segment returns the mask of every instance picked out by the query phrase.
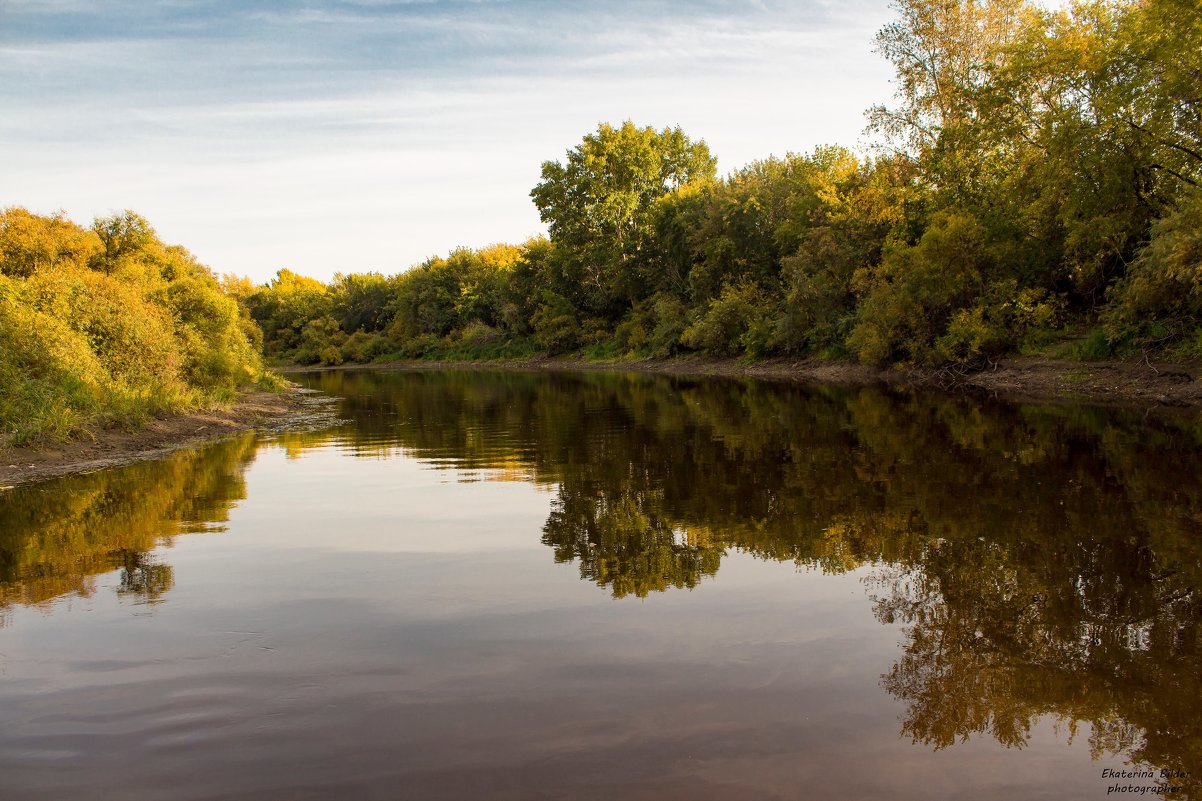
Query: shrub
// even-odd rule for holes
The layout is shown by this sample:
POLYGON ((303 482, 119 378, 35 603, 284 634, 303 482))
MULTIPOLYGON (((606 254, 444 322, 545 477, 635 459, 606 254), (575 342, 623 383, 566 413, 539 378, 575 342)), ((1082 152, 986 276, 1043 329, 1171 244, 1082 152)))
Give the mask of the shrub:
POLYGON ((463 328, 456 332, 453 338, 459 346, 476 347, 494 344, 502 339, 502 333, 491 326, 479 321, 473 321, 463 328))
POLYGON ((423 334, 403 341, 398 350, 402 357, 416 359, 429 355, 441 347, 442 341, 438 336, 431 334, 423 334))
POLYGON ((1112 289, 1108 306, 1102 317, 1106 334, 1111 342, 1123 342, 1142 347, 1190 341, 1202 320, 1202 189, 1193 188, 1182 196, 1171 210, 1153 225, 1150 240, 1133 262, 1128 275, 1112 289))
POLYGON ((687 308, 678 297, 665 293, 658 293, 638 304, 615 329, 613 335, 616 347, 623 353, 661 357, 668 356, 680 349, 682 335, 687 325, 687 308))
POLYGON ((542 301, 531 320, 531 324, 535 340, 551 354, 562 353, 579 347, 582 340, 582 328, 578 320, 578 312, 568 299, 550 291, 544 291, 542 301))
POLYGON ((754 356, 763 355, 771 346, 775 324, 767 294, 755 284, 746 284, 724 287, 718 297, 710 302, 682 333, 681 342, 688 347, 709 353, 729 355, 744 351, 754 356))
POLYGON ((328 316, 307 321, 302 330, 300 344, 294 353, 295 360, 302 364, 315 364, 334 365, 341 364, 343 360, 341 348, 346 336, 341 330, 336 320, 328 316))
POLYGON ((103 408, 112 391, 110 378, 84 339, 62 321, 20 302, 16 284, 0 275, 0 385, 5 388, 0 394, 0 439, 20 444, 43 437, 61 438, 81 429, 103 408))
MULTIPOLYGON (((985 230, 969 215, 945 212, 935 216, 917 244, 896 243, 886 248, 879 268, 858 270, 854 285, 862 296, 854 327, 848 338, 848 346, 862 362, 878 364, 905 359, 917 361, 936 361, 941 357, 933 346, 959 311, 969 309, 981 292, 983 278, 992 265, 984 244, 985 230)), ((971 314, 959 321, 957 338, 973 339, 973 322, 971 314)), ((978 332, 988 339, 993 336, 977 325, 978 332)))
POLYGON ((370 333, 360 330, 350 335, 342 344, 341 349, 343 361, 357 362, 362 363, 373 361, 387 354, 392 350, 392 346, 388 339, 379 333, 370 333))
POLYGON ((60 216, 40 217, 19 208, 0 212, 0 387, 0 436, 22 443, 40 438, 61 438, 106 422, 134 426, 147 415, 181 410, 230 399, 239 387, 261 381, 265 374, 249 331, 253 329, 234 300, 225 294, 213 275, 181 248, 163 246, 144 219, 130 212, 97 222, 89 232, 60 216))
POLYGON ((1061 324, 1064 312, 1064 301, 1041 289, 1031 288, 1018 291, 1015 280, 1007 280, 989 287, 985 298, 973 307, 959 310, 954 313, 945 333, 937 340, 934 354, 939 360, 966 363, 996 358, 1009 351, 1031 331, 1045 331, 1061 324))

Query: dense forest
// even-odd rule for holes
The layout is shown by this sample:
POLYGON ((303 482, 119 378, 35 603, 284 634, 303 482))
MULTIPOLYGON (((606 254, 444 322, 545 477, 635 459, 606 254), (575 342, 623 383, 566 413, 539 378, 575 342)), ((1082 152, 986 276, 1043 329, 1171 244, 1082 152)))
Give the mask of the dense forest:
POLYGON ((550 236, 435 257, 396 275, 348 271, 327 284, 282 269, 266 286, 228 277, 222 284, 182 248, 164 246, 144 219, 129 211, 82 228, 63 218, 9 208, 0 218, 0 427, 15 442, 222 399, 262 375, 258 343, 269 361, 332 364, 402 358, 506 358, 575 352, 591 358, 666 356, 687 352, 752 357, 805 354, 874 363, 982 365, 1015 351, 1090 359, 1150 351, 1188 358, 1202 356, 1202 8, 1198 0, 1085 0, 1057 10, 1024 0, 897 0, 895 19, 878 33, 877 50, 895 66, 896 102, 868 111, 874 148, 868 156, 837 146, 764 159, 720 178, 708 146, 677 129, 602 124, 558 161, 547 161, 531 194, 550 236))
POLYGON ((1014 351, 1094 358, 1149 349, 1196 357, 1202 353, 1202 9, 1197 0, 1091 0, 1054 11, 1024 0, 898 0, 896 19, 878 33, 878 49, 896 68, 897 103, 868 111, 877 146, 870 158, 836 145, 754 163, 719 179, 707 145, 675 130, 603 124, 557 162, 547 161, 532 194, 550 237, 478 250, 460 249, 390 278, 377 273, 339 275, 328 285, 282 270, 267 287, 240 286, 239 295, 263 330, 267 355, 274 360, 331 364, 391 357, 513 356, 580 351, 592 357, 664 356, 687 351, 755 357, 805 353, 877 363, 982 363, 1014 351))

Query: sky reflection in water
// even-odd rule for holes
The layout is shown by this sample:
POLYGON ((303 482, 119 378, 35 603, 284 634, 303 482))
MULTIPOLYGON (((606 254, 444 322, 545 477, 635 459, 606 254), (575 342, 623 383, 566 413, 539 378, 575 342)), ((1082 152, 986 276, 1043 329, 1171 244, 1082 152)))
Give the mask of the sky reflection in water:
MULTIPOLYGON (((1008 406, 937 396, 629 376, 466 372, 338 373, 306 376, 309 384, 342 397, 343 425, 329 431, 234 439, 162 460, 23 488, 0 497, 0 796, 22 798, 216 798, 955 798, 1104 798, 1102 770, 1127 763, 1189 771, 1199 765, 1202 476, 1197 423, 1086 409, 1008 406)), ((1189 779, 1176 798, 1199 797, 1189 779)))

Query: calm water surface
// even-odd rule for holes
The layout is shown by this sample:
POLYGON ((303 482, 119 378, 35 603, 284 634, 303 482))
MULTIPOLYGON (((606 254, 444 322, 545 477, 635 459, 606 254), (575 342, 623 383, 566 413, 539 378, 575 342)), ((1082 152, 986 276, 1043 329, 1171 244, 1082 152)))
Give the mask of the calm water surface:
POLYGON ((26 487, 0 495, 0 799, 43 799, 1103 799, 1114 784, 1177 790, 1169 798, 1202 798, 1202 449, 1197 418, 1166 421, 1088 409, 1002 405, 873 389, 827 389, 615 375, 460 372, 311 374, 306 383, 340 397, 341 424, 324 431, 232 439, 165 459, 26 487), (1104 769, 1193 772, 1182 780, 1103 778, 1104 769))

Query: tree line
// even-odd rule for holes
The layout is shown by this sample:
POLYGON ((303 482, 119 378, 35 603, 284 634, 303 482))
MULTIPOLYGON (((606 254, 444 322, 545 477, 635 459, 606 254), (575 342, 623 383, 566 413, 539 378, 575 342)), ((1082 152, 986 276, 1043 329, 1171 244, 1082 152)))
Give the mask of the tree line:
POLYGON ((266 285, 215 276, 181 247, 164 245, 144 218, 127 211, 82 228, 61 215, 39 216, 14 207, 0 213, 0 439, 21 442, 220 401, 248 382, 264 380, 260 350, 272 361, 330 364, 402 358, 507 358, 575 352, 592 358, 663 357, 686 353, 753 357, 808 354, 875 364, 982 365, 1013 352, 1092 358, 1150 351, 1188 358, 1202 356, 1202 9, 1200 0, 1083 0, 1053 11, 1028 0, 897 0, 895 19, 877 34, 878 51, 895 66, 896 101, 868 112, 877 147, 869 156, 835 145, 758 161, 720 178, 708 146, 677 129, 602 124, 558 161, 546 161, 531 195, 549 232, 521 244, 459 249, 396 275, 348 272, 326 284, 283 269, 266 285))
POLYGON ((1025 0, 898 0, 896 19, 878 33, 878 49, 896 68, 897 102, 868 111, 879 146, 867 157, 838 145, 762 160, 719 178, 708 147, 677 129, 602 124, 558 161, 547 161, 531 195, 550 234, 520 244, 456 250, 398 275, 340 274, 327 285, 283 270, 266 286, 241 285, 237 294, 264 333, 266 353, 275 360, 330 364, 386 358, 504 357, 580 352, 592 357, 667 356, 684 352, 751 356, 810 354, 874 363, 977 364, 1014 352, 1098 358, 1152 349, 1186 357, 1202 356, 1202 11, 1197 0, 1089 0, 1055 11, 1025 0))

